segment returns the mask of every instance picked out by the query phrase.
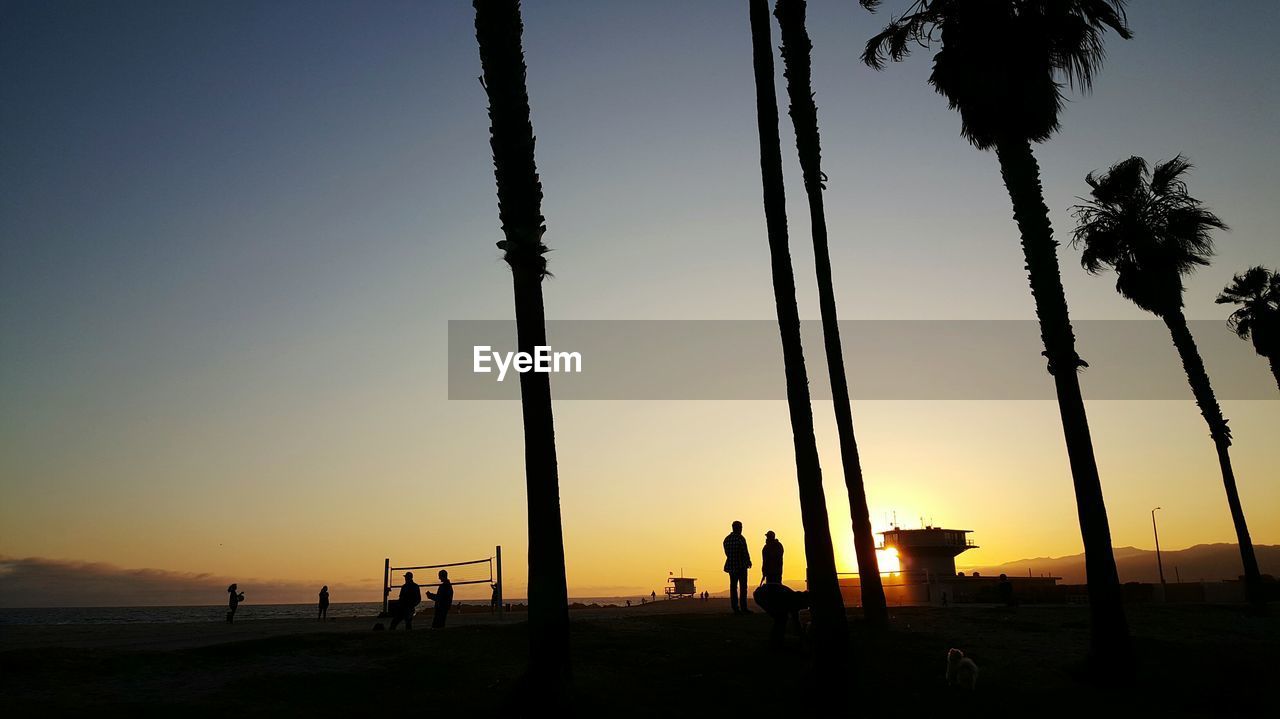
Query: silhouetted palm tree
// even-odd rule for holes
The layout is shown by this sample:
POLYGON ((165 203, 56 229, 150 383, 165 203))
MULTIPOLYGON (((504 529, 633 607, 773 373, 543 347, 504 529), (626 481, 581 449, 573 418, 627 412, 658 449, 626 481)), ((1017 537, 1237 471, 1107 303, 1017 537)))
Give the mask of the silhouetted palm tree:
POLYGON ((811 42, 805 26, 806 0, 777 0, 774 13, 781 28, 783 61, 792 118, 810 213, 824 342, 831 385, 844 474, 849 500, 855 549, 859 571, 863 611, 868 624, 885 628, 888 623, 887 607, 880 576, 850 404, 850 396, 845 370, 831 270, 823 198, 825 176, 821 169, 820 137, 811 79, 811 42))
MULTIPOLYGON (((542 191, 534 156, 535 144, 526 85, 519 0, 474 0, 476 31, 488 99, 499 213, 505 239, 497 243, 513 274, 518 351, 531 353, 547 344, 541 281, 548 275, 543 236, 546 229, 541 211, 542 191)), ((546 677, 568 671, 569 661, 567 589, 558 486, 558 473, 549 374, 532 372, 520 374, 526 469, 529 558, 528 589, 530 639, 530 674, 546 677)))
POLYGON ((843 651, 847 636, 847 622, 839 589, 815 435, 807 373, 805 368, 793 268, 790 260, 785 208, 785 200, 769 14, 766 0, 749 0, 764 204, 771 261, 773 285, 782 346, 788 403, 794 443, 810 597, 815 638, 825 658, 829 659, 843 651))
POLYGON ((1118 163, 1100 177, 1090 173, 1086 178, 1091 198, 1073 208, 1078 221, 1072 244, 1083 248, 1081 263, 1093 275, 1109 267, 1117 273, 1116 291, 1139 307, 1161 318, 1169 329, 1197 403, 1213 438, 1241 553, 1248 597, 1255 602, 1262 602, 1259 570, 1241 504, 1229 454, 1231 435, 1183 312, 1183 276, 1208 263, 1213 251, 1212 231, 1226 229, 1225 223, 1187 192, 1184 177, 1192 165, 1180 155, 1149 170, 1144 159, 1135 156, 1118 163))
POLYGON ((1272 373, 1280 388, 1280 273, 1261 266, 1256 266, 1234 277, 1232 284, 1226 287, 1215 301, 1220 304, 1228 303, 1240 305, 1229 317, 1228 323, 1240 338, 1251 340, 1257 354, 1268 359, 1272 373))
MULTIPOLYGON (((1047 140, 1059 127, 1063 81, 1087 90, 1104 56, 1103 36, 1108 27, 1128 39, 1122 0, 915 0, 905 13, 868 41, 861 59, 872 68, 883 68, 887 60, 902 60, 914 45, 939 46, 928 82, 962 115, 961 134, 980 150, 995 150, 1017 224, 1049 368, 1054 379, 1073 480, 1086 561, 1094 657, 1105 663, 1127 662, 1130 656, 1129 638, 1111 544, 1111 536, 1077 372, 1087 365, 1077 354, 1047 209, 1031 143, 1047 140)), ((879 0, 859 0, 866 8, 875 9, 879 0)))

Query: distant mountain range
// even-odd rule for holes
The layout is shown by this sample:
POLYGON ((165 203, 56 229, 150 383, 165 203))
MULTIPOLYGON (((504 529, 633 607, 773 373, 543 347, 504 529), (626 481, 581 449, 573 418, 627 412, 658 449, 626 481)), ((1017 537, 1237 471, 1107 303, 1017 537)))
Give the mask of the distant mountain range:
MULTIPOLYGON (((1180 577, 1183 582, 1235 579, 1242 574, 1240 554, 1237 545, 1220 543, 1196 545, 1186 549, 1161 551, 1166 582, 1175 582, 1180 577)), ((994 575, 1002 574, 1026 576, 1029 570, 1035 576, 1043 575, 1061 577, 1064 584, 1079 584, 1085 582, 1084 553, 1062 557, 1047 557, 1024 559, 993 566, 961 567, 960 571, 994 575)), ((1155 551, 1122 546, 1113 550, 1121 582, 1159 582, 1159 576, 1155 551)), ((1280 577, 1280 545, 1254 545, 1261 573, 1280 577)))

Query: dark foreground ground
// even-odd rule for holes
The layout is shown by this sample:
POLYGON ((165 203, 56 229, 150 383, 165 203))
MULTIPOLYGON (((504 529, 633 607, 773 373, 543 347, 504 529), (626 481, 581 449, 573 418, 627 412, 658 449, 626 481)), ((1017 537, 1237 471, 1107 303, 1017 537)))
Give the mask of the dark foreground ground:
MULTIPOLYGON (((444 631, 371 632, 372 618, 325 624, 246 622, 231 628, 219 625, 89 631, 72 627, 10 628, 0 634, 0 712, 5 716, 58 716, 72 713, 198 716, 316 715, 479 716, 544 713, 522 701, 516 689, 524 667, 526 628, 521 621, 464 620, 444 631)), ((853 656, 839 683, 845 704, 819 712, 834 716, 1274 716, 1280 683, 1280 616, 1251 616, 1243 607, 1130 606, 1130 618, 1140 660, 1137 677, 1121 689, 1100 687, 1080 676, 1087 640, 1087 609, 1076 607, 971 608, 894 608, 892 632, 879 638, 866 635, 853 612, 853 656), (948 688, 943 680, 945 652, 959 646, 981 667, 977 691, 972 695, 948 688)), ((677 603, 659 607, 577 612, 573 621, 574 674, 570 694, 572 713, 584 716, 805 716, 815 714, 812 663, 793 637, 782 653, 767 649, 768 620, 761 615, 736 617, 700 603, 684 614, 677 603)))

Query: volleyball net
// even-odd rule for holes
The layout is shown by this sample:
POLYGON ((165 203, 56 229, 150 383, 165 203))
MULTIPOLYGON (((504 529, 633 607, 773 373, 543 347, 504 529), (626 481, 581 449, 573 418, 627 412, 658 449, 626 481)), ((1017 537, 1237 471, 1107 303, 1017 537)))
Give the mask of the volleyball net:
POLYGON ((403 587, 404 572, 414 572, 415 583, 424 588, 439 587, 438 574, 439 570, 446 570, 451 584, 455 586, 486 584, 492 587, 492 601, 500 617, 503 611, 502 555, 500 544, 492 556, 486 558, 437 564, 394 566, 390 558, 384 558, 382 613, 387 615, 392 591, 403 587))

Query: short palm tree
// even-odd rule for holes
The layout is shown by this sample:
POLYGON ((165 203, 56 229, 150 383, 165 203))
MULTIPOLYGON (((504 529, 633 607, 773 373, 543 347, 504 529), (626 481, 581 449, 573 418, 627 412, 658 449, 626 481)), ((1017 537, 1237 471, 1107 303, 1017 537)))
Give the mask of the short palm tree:
MULTIPOLYGON (((1046 141, 1058 128, 1065 83, 1088 91, 1104 56, 1103 36, 1109 28, 1124 38, 1132 37, 1124 17, 1123 0, 913 0, 906 11, 867 43, 861 59, 876 70, 906 57, 914 46, 937 47, 929 82, 962 116, 961 134, 979 149, 995 151, 1013 208, 1050 373, 1055 384, 1072 475, 1085 554, 1094 658, 1105 665, 1125 667, 1131 657, 1128 631, 1113 553, 1106 510, 1077 372, 1086 365, 1076 351, 1057 255, 1032 144, 1046 141)), ((863 6, 874 10, 880 0, 859 0, 863 6)))
POLYGON ((847 620, 839 588, 815 434, 807 372, 805 367, 793 268, 790 258, 769 11, 766 0, 749 0, 764 206, 771 262, 773 286, 781 340, 789 411, 792 429, 814 633, 824 671, 834 667, 847 642, 847 620))
MULTIPOLYGON (((488 97, 492 147, 501 225, 505 240, 498 242, 513 276, 518 351, 530 353, 547 344, 542 283, 548 274, 543 235, 546 229, 541 211, 542 191, 534 156, 535 145, 526 82, 519 0, 474 0, 475 24, 483 72, 482 81, 488 97)), ((530 665, 533 686, 545 691, 554 687, 559 676, 569 671, 569 630, 566 575, 558 486, 558 468, 549 377, 546 373, 520 373, 525 453, 528 522, 530 665)))
POLYGON ((1117 273, 1116 289, 1122 296, 1165 321, 1180 357, 1194 396, 1214 441, 1242 558, 1247 594, 1253 602, 1262 601, 1259 570, 1241 504, 1229 454, 1231 433, 1212 388, 1210 380, 1183 312, 1184 276, 1207 264, 1213 252, 1212 232, 1226 229, 1225 223, 1188 192, 1184 178, 1191 165, 1182 155, 1149 169, 1145 159, 1134 156, 1116 164, 1100 177, 1090 173, 1085 179, 1091 189, 1089 199, 1073 208, 1078 221, 1072 244, 1083 248, 1081 263, 1093 275, 1110 268, 1117 273))
POLYGON ((875 552, 875 539, 870 521, 863 474, 854 430, 849 389, 845 370, 829 253, 823 196, 825 176, 821 169, 820 137, 811 78, 811 41, 805 27, 806 0, 777 0, 774 13, 780 24, 784 68, 797 147, 809 206, 825 349, 841 453, 842 465, 850 507, 864 618, 872 627, 883 628, 888 626, 887 606, 875 552))
POLYGON ((1215 301, 1220 304, 1230 303, 1240 306, 1229 316, 1228 323, 1240 338, 1251 341, 1257 353, 1268 359, 1272 373, 1280 388, 1280 273, 1261 266, 1256 266, 1234 277, 1232 284, 1226 287, 1215 301))

